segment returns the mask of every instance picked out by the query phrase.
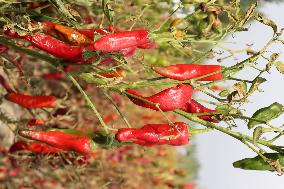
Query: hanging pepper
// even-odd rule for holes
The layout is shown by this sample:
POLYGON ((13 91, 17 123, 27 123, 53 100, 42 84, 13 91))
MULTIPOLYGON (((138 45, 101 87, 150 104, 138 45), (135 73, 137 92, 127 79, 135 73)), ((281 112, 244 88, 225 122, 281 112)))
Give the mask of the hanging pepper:
POLYGON ((56 97, 52 96, 32 96, 19 93, 9 92, 5 97, 7 100, 15 103, 26 108, 52 108, 56 107, 56 97))
POLYGON ((61 152, 64 150, 57 148, 53 147, 46 144, 37 142, 33 142, 27 143, 23 141, 19 141, 15 143, 10 147, 9 152, 12 153, 19 151, 28 151, 33 152, 39 154, 48 154, 61 152))
MULTIPOLYGON (((137 47, 143 49, 149 49, 156 48, 156 44, 154 40, 153 41, 149 41, 146 43, 138 45, 137 47)), ((109 25, 108 30, 109 32, 116 33, 124 32, 124 31, 117 27, 112 25, 109 25)))
POLYGON ((55 24, 54 27, 55 30, 58 31, 64 35, 68 40, 70 42, 75 45, 87 45, 93 43, 93 41, 83 34, 74 29, 67 26, 59 25, 60 24, 55 24))
POLYGON ((87 63, 91 61, 90 59, 85 61, 83 58, 83 53, 84 47, 80 46, 71 46, 64 43, 50 36, 41 33, 33 35, 27 35, 21 36, 16 33, 17 32, 8 31, 3 32, 8 36, 16 38, 20 38, 29 41, 35 46, 40 49, 56 57, 61 58, 68 60, 72 62, 78 62, 87 63))
POLYGON ((38 131, 22 130, 18 132, 21 136, 32 140, 36 140, 47 144, 57 148, 69 151, 74 151, 83 154, 87 154, 92 153, 95 147, 95 143, 92 140, 92 139, 82 132, 78 133, 70 133, 59 131, 38 131))
POLYGON ((104 36, 100 38, 94 42, 93 47, 96 50, 104 51, 109 52, 113 52, 118 51, 122 49, 131 47, 136 46, 150 42, 149 41, 149 34, 147 30, 135 30, 131 31, 127 31, 118 33, 109 34, 104 36))
POLYGON ((168 124, 149 124, 145 125, 141 128, 125 128, 119 129, 119 130, 116 134, 116 139, 121 142, 133 142, 140 145, 145 146, 164 145, 164 144, 176 146, 184 145, 189 143, 188 126, 186 123, 180 122, 176 122, 175 121, 174 126, 172 126, 168 124))
MULTIPOLYGON (((191 100, 191 101, 187 103, 186 104, 183 108, 180 108, 184 111, 190 113, 204 113, 208 112, 208 113, 212 112, 216 112, 216 110, 212 110, 205 107, 203 105, 192 99, 191 100)), ((203 115, 201 116, 197 116, 201 119, 211 122, 218 122, 218 120, 212 115, 203 115)))
MULTIPOLYGON (((162 67, 156 66, 152 68, 153 70, 163 76, 173 79, 183 81, 183 80, 187 80, 195 78, 212 73, 217 71, 221 71, 222 67, 219 65, 208 65, 188 64, 175 64, 177 65, 172 65, 164 67, 162 67)), ((199 79, 199 81, 215 81, 220 80, 223 78, 223 74, 220 72, 215 74, 199 79)))
MULTIPOLYGON (((159 104, 159 108, 163 111, 170 111, 184 107, 187 102, 190 101, 192 94, 193 90, 191 86, 186 84, 181 84, 176 87, 172 87, 164 90, 154 95, 148 97, 144 97, 142 96, 136 91, 132 89, 127 89, 127 93, 137 96, 146 100, 154 103, 159 104)), ((159 109, 154 105, 140 99, 138 99, 132 96, 128 95, 128 98, 136 105, 148 108, 155 110, 159 109)))

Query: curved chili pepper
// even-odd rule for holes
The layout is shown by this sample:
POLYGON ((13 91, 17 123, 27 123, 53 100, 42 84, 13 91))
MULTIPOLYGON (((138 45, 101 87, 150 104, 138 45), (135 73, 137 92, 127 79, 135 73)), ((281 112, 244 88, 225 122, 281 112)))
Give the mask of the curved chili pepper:
MULTIPOLYGON (((154 95, 147 97, 143 97, 136 91, 132 89, 128 89, 127 92, 131 94, 139 97, 151 102, 159 104, 160 109, 163 111, 170 111, 184 107, 187 102, 190 101, 192 94, 193 90, 191 86, 186 84, 181 84, 176 87, 172 87, 164 90, 154 95)), ((159 109, 154 105, 140 99, 138 99, 129 95, 128 96, 128 97, 133 103, 137 105, 155 110, 159 109)))
POLYGON ((109 52, 113 52, 118 51, 122 49, 131 47, 136 46, 150 42, 149 41, 149 34, 147 30, 135 30, 131 31, 128 31, 106 35, 100 38, 94 42, 93 46, 95 50, 99 50, 109 52))
MULTIPOLYGON (((172 79, 179 80, 184 81, 182 80, 187 80, 199 77, 200 76, 206 75, 217 71, 221 71, 222 67, 223 66, 217 65, 208 65, 188 64, 175 64, 177 65, 172 65, 164 67, 159 67, 157 66, 152 68, 153 70, 161 75, 172 79)), ((212 75, 199 79, 199 81, 213 81, 220 80, 223 78, 223 74, 220 72, 213 75, 212 75)))
MULTIPOLYGON (((181 109, 186 112, 191 113, 197 113, 216 112, 216 110, 212 110, 205 107, 203 105, 192 99, 191 100, 190 102, 189 102, 182 108, 181 109)), ((215 119, 214 116, 210 115, 203 115, 201 116, 197 116, 201 119, 212 122, 217 122, 219 121, 215 119)))
POLYGON ((24 39, 30 41, 33 45, 42 50, 56 57, 65 59, 74 62, 82 62, 86 63, 91 61, 90 60, 84 61, 83 57, 83 53, 84 47, 80 46, 71 46, 64 43, 50 36, 41 33, 33 35, 34 36, 28 35, 21 36, 16 33, 17 32, 8 31, 3 32, 8 36, 16 38, 19 38, 24 39))
POLYGON ((19 93, 10 92, 12 93, 8 93, 5 97, 7 100, 13 102, 26 108, 54 108, 56 105, 56 97, 52 96, 32 96, 19 93))
POLYGON ((19 135, 23 136, 23 137, 42 142, 57 148, 65 150, 73 151, 84 154, 88 154, 93 152, 95 146, 94 143, 91 138, 90 138, 82 133, 83 134, 71 133, 67 133, 60 131, 39 131, 21 130, 20 132, 19 130, 19 135))
POLYGON ((34 142, 27 143, 23 141, 19 141, 15 143, 10 147, 9 152, 12 153, 19 151, 24 151, 22 150, 33 152, 39 154, 46 154, 62 152, 64 150, 50 146, 44 143, 34 142))
POLYGON ((87 45, 93 43, 93 41, 83 34, 74 29, 70 27, 57 24, 55 24, 54 27, 55 30, 58 31, 64 35, 68 40, 70 42, 73 44, 78 45, 87 45))
POLYGON ((116 134, 116 139, 121 142, 130 142, 130 141, 143 146, 164 145, 164 144, 177 146, 184 145, 189 143, 188 126, 186 123, 180 122, 176 122, 175 121, 174 126, 172 126, 168 124, 149 124, 145 125, 141 128, 125 128, 119 129, 119 130, 116 134))

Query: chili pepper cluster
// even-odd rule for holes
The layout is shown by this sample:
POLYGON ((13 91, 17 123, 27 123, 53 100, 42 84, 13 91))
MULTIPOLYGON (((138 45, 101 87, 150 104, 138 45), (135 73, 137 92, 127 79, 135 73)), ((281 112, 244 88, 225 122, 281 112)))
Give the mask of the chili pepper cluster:
MULTIPOLYGON (((84 59, 84 51, 98 51, 101 56, 105 55, 106 53, 119 52, 126 57, 131 56, 135 53, 136 48, 146 49, 155 48, 156 44, 154 40, 150 38, 150 33, 146 30, 141 30, 123 31, 117 27, 111 26, 105 29, 98 28, 84 29, 77 29, 62 25, 49 22, 37 23, 43 27, 42 33, 38 33, 26 35, 20 35, 16 32, 7 30, 3 33, 8 37, 22 39, 28 41, 35 47, 49 54, 75 64, 87 64, 97 60, 95 57, 84 59)), ((61 131, 63 130, 42 131, 22 130, 18 133, 23 137, 40 142, 28 144, 19 142, 15 144, 11 150, 18 149, 41 153, 48 153, 59 152, 63 150, 74 151, 84 154, 89 154, 93 152, 96 147, 97 138, 104 138, 102 134, 99 137, 75 130, 61 131)), ((126 89, 125 93, 130 100, 136 105, 157 111, 167 112, 179 109, 189 113, 211 113, 217 111, 209 109, 192 99, 193 92, 193 88, 190 84, 185 82, 163 90, 153 95, 147 97, 143 96, 137 91, 130 88, 126 89)), ((181 122, 161 124, 147 124, 139 128, 122 128, 117 131, 115 135, 115 140, 121 143, 132 142, 144 146, 164 145, 164 144, 176 146, 188 144, 190 135, 188 131, 188 124, 181 122)), ((195 80, 198 81, 215 81, 223 79, 222 67, 217 65, 177 64, 163 67, 159 66, 151 67, 155 72, 167 78, 179 81, 195 80)), ((32 96, 14 91, 2 76, 0 76, 1 83, 8 93, 5 97, 7 100, 17 104, 25 108, 54 108, 58 106, 58 101, 55 96, 32 96)), ((116 68, 113 72, 100 72, 98 74, 106 78, 121 77, 123 73, 120 68, 116 68)), ((45 74, 42 77, 47 80, 56 79, 61 79, 65 77, 65 72, 54 72, 45 74)), ((207 121, 214 122, 219 121, 212 115, 200 115, 199 118, 207 121)), ((80 68, 72 65, 67 65, 62 69, 66 72, 81 70, 80 68)), ((33 119, 28 122, 28 126, 39 125, 43 125, 45 121, 33 119)), ((100 61, 99 65, 104 65, 114 61, 110 58, 106 58, 100 61)), ((1 44, 1 51, 6 51, 7 47, 1 44)))

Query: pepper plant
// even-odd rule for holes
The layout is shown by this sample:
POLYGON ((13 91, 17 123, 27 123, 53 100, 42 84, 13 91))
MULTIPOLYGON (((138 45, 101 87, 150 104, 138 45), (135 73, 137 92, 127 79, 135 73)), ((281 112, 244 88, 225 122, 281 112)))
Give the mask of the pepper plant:
MULTIPOLYGON (((282 32, 272 20, 266 18, 257 12, 258 2, 242 7, 239 0, 224 1, 220 0, 196 1, 182 1, 178 3, 163 1, 92 1, 50 0, 29 2, 6 1, 0 2, 1 18, 0 54, 2 70, 0 80, 3 87, 3 101, 8 101, 9 105, 15 104, 20 105, 22 114, 18 120, 12 120, 3 113, 0 118, 8 125, 13 124, 12 130, 15 142, 10 148, 9 153, 21 156, 22 150, 41 155, 52 154, 51 158, 58 158, 58 154, 63 154, 68 162, 88 165, 87 161, 98 151, 120 149, 137 144, 145 147, 165 145, 179 146, 188 144, 190 138, 195 135, 216 130, 233 137, 256 153, 257 157, 238 161, 232 164, 237 168, 257 170, 271 170, 283 174, 284 146, 274 144, 284 133, 282 125, 274 125, 269 122, 281 116, 284 110, 283 105, 277 102, 255 111, 252 116, 246 115, 242 108, 252 94, 257 93, 265 81, 262 75, 275 66, 283 74, 283 63, 278 61, 279 53, 266 51, 274 43, 283 43, 282 32), (224 66, 217 62, 213 65, 202 65, 206 60, 217 54, 213 51, 227 35, 249 31, 248 24, 253 21, 257 21, 274 30, 271 38, 260 50, 244 49, 248 57, 229 66, 224 66), (249 121, 246 128, 253 131, 252 136, 240 132, 231 125, 238 119, 249 121), (235 77, 246 68, 254 68, 259 74, 252 80, 235 77), (196 99, 193 95, 197 90, 205 94, 212 100, 196 99), (235 83, 228 89, 223 89, 219 85, 226 81, 235 83), (83 153, 84 161, 75 161, 73 157, 69 157, 74 152, 76 157, 83 153), (260 59, 266 59, 266 64, 262 68, 257 64, 260 59), (206 104, 214 105, 215 109, 209 109, 206 104), (188 121, 194 122, 197 127, 187 124, 188 121), (266 138, 267 134, 273 134, 273 138, 266 138), (214 90, 221 90, 217 94, 214 90)), ((155 180, 156 183, 184 187, 181 183, 170 183, 166 181, 155 180)), ((20 165, 11 164, 12 169, 16 175, 20 165)), ((233 49, 224 49, 232 54, 233 49)), ((55 167, 60 166, 55 163, 50 164, 55 167)), ((9 161, 17 161, 17 157, 9 161)), ((11 173, 4 171, 7 176, 11 173)))

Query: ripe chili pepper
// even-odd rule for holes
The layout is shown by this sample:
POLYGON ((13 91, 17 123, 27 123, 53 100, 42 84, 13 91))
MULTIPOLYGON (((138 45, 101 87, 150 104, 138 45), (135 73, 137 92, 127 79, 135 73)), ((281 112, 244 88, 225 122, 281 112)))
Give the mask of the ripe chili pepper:
POLYGON ((62 152, 64 150, 50 146, 44 143, 34 142, 27 143, 23 141, 19 141, 15 143, 10 147, 9 152, 12 153, 19 151, 28 151, 33 152, 39 154, 46 154, 62 152))
POLYGON ((13 92, 13 91, 10 86, 6 79, 1 75, 0 76, 0 83, 4 89, 8 92, 13 92))
POLYGON ((141 128, 121 128, 116 134, 116 139, 121 142, 128 142, 130 141, 143 146, 164 145, 164 144, 177 146, 184 145, 189 143, 188 126, 186 123, 180 122, 175 122, 174 127, 168 124, 149 124, 145 125, 141 128))
MULTIPOLYGON (((131 94, 152 102, 154 103, 158 103, 161 110, 164 111, 171 111, 180 108, 184 107, 187 102, 190 101, 192 94, 193 90, 191 86, 186 84, 181 84, 176 87, 172 87, 164 90, 158 93, 148 97, 143 97, 136 91, 132 89, 127 89, 127 92, 131 94)), ((128 94, 128 98, 136 105, 152 109, 154 110, 158 110, 156 106, 140 99, 138 99, 129 95, 128 94)))
POLYGON ((54 29, 58 31, 64 35, 68 40, 70 42, 75 45, 87 45, 93 43, 93 41, 83 34, 74 29, 67 26, 59 25, 60 24, 55 24, 54 27, 54 29))
POLYGON ((8 100, 22 106, 26 108, 54 108, 56 105, 56 97, 52 96, 32 96, 19 93, 10 92, 4 97, 8 100))
POLYGON ((83 53, 84 47, 80 46, 71 46, 64 43, 52 37, 45 34, 41 34, 41 33, 33 35, 33 36, 29 35, 21 36, 19 35, 15 32, 10 31, 6 31, 5 33, 6 35, 11 37, 24 39, 30 41, 33 45, 42 50, 56 57, 61 58, 68 60, 72 62, 81 62, 86 63, 91 61, 89 60, 84 61, 83 57, 83 53))
MULTIPOLYGON (((175 64, 177 65, 172 65, 164 67, 158 67, 160 66, 153 67, 153 70, 162 75, 169 78, 177 80, 182 80, 180 81, 196 78, 200 76, 206 75, 217 71, 221 71, 222 67, 218 65, 208 65, 188 64, 175 64)), ((213 75, 212 75, 199 79, 199 81, 213 81, 220 80, 223 78, 223 74, 220 72, 213 75)))
MULTIPOLYGON (((184 111, 190 113, 197 113, 216 112, 216 110, 212 110, 205 107, 203 105, 192 99, 191 100, 191 101, 187 103, 186 104, 183 108, 180 108, 184 111)), ((210 115, 203 115, 201 116, 197 116, 201 119, 212 122, 217 122, 219 121, 215 119, 214 116, 210 115)))
POLYGON ((135 30, 131 31, 128 31, 106 35, 100 38, 94 42, 93 46, 95 50, 99 50, 109 52, 113 52, 118 51, 122 49, 131 47, 136 46, 150 42, 149 41, 149 34, 147 30, 135 30))
POLYGON ((47 144, 57 148, 69 151, 73 151, 84 154, 88 154, 93 152, 95 145, 91 138, 90 138, 82 132, 78 134, 79 133, 68 133, 60 131, 39 131, 21 130, 18 134, 24 137, 32 140, 36 140, 47 144))

